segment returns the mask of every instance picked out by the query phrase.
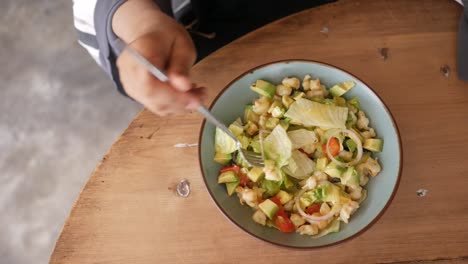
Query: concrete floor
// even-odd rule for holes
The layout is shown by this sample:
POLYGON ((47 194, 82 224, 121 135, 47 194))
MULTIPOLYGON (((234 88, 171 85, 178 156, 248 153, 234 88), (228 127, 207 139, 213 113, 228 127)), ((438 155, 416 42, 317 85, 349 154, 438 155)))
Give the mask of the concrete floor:
POLYGON ((85 182, 101 157, 140 109, 139 105, 121 96, 114 90, 113 85, 82 48, 77 44, 72 23, 72 1, 34 0, 0 0, 0 57, 2 64, 0 73, 0 264, 39 264, 46 263, 65 219, 85 182))

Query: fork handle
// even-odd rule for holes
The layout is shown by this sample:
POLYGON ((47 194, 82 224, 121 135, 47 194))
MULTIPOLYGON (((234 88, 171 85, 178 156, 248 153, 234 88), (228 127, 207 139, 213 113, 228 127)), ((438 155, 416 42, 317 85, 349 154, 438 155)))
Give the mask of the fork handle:
POLYGON ((219 128, 234 140, 235 140, 236 143, 239 143, 238 139, 237 139, 227 127, 216 119, 203 105, 199 105, 197 108, 198 112, 202 114, 206 119, 208 121, 214 125, 219 128))

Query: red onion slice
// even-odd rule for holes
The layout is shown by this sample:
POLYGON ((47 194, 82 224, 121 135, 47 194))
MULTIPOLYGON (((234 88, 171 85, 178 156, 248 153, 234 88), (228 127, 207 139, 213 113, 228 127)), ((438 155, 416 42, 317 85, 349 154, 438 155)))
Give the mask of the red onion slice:
POLYGON ((337 164, 342 167, 349 167, 354 165, 360 161, 362 157, 363 153, 363 150, 362 143, 358 136, 354 131, 346 129, 342 129, 340 130, 336 130, 328 139, 326 145, 326 150, 328 158, 337 164), (334 158, 334 157, 330 152, 329 145, 331 138, 335 136, 338 133, 346 133, 349 138, 350 138, 356 143, 357 147, 357 154, 355 158, 355 159, 350 162, 346 163, 340 161, 334 158))

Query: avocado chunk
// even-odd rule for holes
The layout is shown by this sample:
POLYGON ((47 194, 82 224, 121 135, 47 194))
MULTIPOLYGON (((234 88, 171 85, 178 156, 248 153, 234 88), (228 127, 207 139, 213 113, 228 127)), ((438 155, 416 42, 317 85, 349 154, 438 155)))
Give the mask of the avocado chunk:
POLYGON ((253 167, 247 174, 248 178, 254 182, 256 182, 264 175, 263 170, 262 168, 257 167, 253 167))
POLYGON ((302 98, 306 95, 304 94, 306 93, 297 91, 295 92, 294 92, 292 96, 294 100, 299 100, 297 99, 302 98))
POLYGON ((231 160, 232 159, 232 155, 230 154, 220 153, 216 153, 214 157, 214 161, 218 163, 223 165, 227 165, 231 160))
POLYGON ((250 86, 251 90, 263 96, 265 96, 269 98, 273 98, 275 94, 276 86, 266 81, 262 80, 258 80, 250 86))
POLYGON ((276 100, 275 99, 268 110, 268 114, 269 112, 273 117, 278 118, 280 118, 284 116, 285 110, 281 102, 276 100))
POLYGON ((337 165, 336 163, 332 162, 325 167, 324 172, 330 176, 334 178, 341 178, 342 174, 344 173, 345 169, 337 165))
POLYGON ((247 148, 250 144, 250 138, 244 135, 241 135, 237 136, 237 138, 241 144, 242 149, 247 149, 247 148))
POLYGON ((232 182, 226 183, 226 187, 228 195, 230 196, 234 193, 236 188, 238 187, 239 183, 239 181, 235 181, 237 182, 232 182))
POLYGON ((329 89, 329 91, 333 96, 337 97, 341 96, 347 92, 352 88, 356 85, 355 84, 354 81, 347 81, 349 82, 345 82, 338 84, 334 85, 333 87, 329 89))
MULTIPOLYGON (((282 185, 283 189, 289 190, 293 190, 296 187, 294 182, 286 175, 284 175, 283 180, 283 181, 282 185)), ((284 172, 282 173, 284 174, 284 172)))
POLYGON ((259 153, 261 153, 261 147, 259 137, 257 134, 250 142, 250 146, 254 152, 259 153))
POLYGON ((240 124, 236 122, 235 122, 228 126, 229 129, 236 137, 242 134, 244 129, 244 127, 240 124))
POLYGON ((338 97, 340 96, 336 97, 336 95, 333 99, 333 101, 335 105, 345 107, 346 105, 346 100, 342 97, 338 97))
POLYGON ((351 139, 347 139, 345 142, 345 143, 347 147, 350 152, 354 152, 356 150, 357 146, 357 144, 351 139))
POLYGON ((274 196, 275 195, 279 192, 281 184, 281 182, 280 181, 276 181, 268 180, 264 178, 261 183, 261 188, 265 190, 265 195, 268 197, 274 196))
POLYGON ((277 193, 276 197, 280 200, 282 204, 286 204, 287 203, 292 199, 292 195, 285 191, 281 190, 277 193))
POLYGON ((244 110, 244 122, 246 123, 250 122, 249 121, 254 123, 258 123, 259 119, 259 115, 256 114, 253 110, 253 106, 251 105, 246 105, 245 109, 244 110))
POLYGON ((268 129, 273 130, 279 123, 279 119, 274 117, 269 117, 271 118, 268 118, 265 124, 265 127, 268 129))
POLYGON ((383 143, 384 143, 382 139, 366 139, 364 142, 363 148, 364 148, 373 152, 381 152, 383 149, 383 143))
POLYGON ((218 183, 229 183, 239 181, 239 179, 236 173, 232 171, 228 171, 221 173, 218 177, 218 183))
POLYGON ((279 209, 278 205, 269 199, 266 199, 265 201, 259 204, 259 207, 262 211, 269 219, 273 219, 273 218, 279 209))

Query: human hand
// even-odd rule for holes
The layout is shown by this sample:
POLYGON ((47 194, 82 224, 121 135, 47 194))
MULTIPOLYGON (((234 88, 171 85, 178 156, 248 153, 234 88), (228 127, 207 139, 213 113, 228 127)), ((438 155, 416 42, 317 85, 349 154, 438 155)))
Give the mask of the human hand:
POLYGON ((117 60, 117 66, 119 70, 120 79, 128 95, 141 103, 152 112, 159 115, 165 115, 184 112, 188 109, 194 109, 200 104, 203 93, 203 89, 196 88, 190 81, 189 72, 196 58, 196 53, 193 43, 185 29, 174 20, 163 13, 151 0, 130 0, 122 5, 115 13, 112 21, 114 33, 127 43, 158 68, 167 74, 170 82, 164 83, 157 79, 143 66, 124 50, 117 60))

